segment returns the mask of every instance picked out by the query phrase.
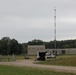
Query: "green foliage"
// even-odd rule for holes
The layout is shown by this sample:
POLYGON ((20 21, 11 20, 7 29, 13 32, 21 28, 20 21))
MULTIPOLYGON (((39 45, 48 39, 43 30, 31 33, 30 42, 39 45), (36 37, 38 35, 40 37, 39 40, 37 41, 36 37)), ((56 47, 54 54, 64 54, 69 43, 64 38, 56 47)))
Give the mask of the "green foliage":
POLYGON ((28 42, 28 45, 43 45, 44 44, 42 40, 38 40, 34 39, 34 40, 28 42))
POLYGON ((27 54, 27 43, 22 43, 22 49, 23 47, 22 54, 27 54))
POLYGON ((22 45, 18 43, 18 41, 14 39, 10 39, 9 37, 3 37, 0 41, 0 54, 7 55, 14 54, 12 53, 17 54, 21 54, 22 52, 22 45))
POLYGON ((12 53, 16 54, 17 50, 16 52, 18 45, 18 41, 14 39, 12 39, 11 42, 11 55, 12 53))
POLYGON ((28 67, 22 67, 8 66, 4 66, 0 65, 0 75, 76 75, 76 74, 72 73, 66 73, 60 72, 56 72, 48 70, 40 69, 28 67))
MULTIPOLYGON (((76 48, 76 40, 65 40, 63 41, 56 41, 56 48, 76 48)), ((51 42, 44 42, 46 48, 54 48, 54 41, 49 41, 51 42)))
POLYGON ((8 37, 3 37, 0 42, 1 50, 2 50, 1 53, 3 54, 7 54, 8 41, 11 39, 8 37))
POLYGON ((70 48, 69 44, 65 44, 64 47, 65 48, 70 48))

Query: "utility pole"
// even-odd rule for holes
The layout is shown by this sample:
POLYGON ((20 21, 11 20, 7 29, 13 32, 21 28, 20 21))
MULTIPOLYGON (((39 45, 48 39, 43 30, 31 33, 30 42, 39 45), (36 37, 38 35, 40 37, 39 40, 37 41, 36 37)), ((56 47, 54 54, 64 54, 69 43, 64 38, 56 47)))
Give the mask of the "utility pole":
POLYGON ((56 6, 54 9, 54 45, 55 57, 56 55, 56 6))

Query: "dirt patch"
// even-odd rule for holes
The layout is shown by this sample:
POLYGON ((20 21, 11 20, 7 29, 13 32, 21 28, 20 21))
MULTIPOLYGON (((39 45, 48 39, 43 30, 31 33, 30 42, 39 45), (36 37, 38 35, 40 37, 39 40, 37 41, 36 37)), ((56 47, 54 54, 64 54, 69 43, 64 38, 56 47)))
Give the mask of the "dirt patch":
POLYGON ((54 71, 65 72, 76 73, 76 67, 71 67, 63 66, 59 66, 49 65, 45 65, 35 64, 33 63, 37 61, 29 60, 16 60, 18 61, 10 62, 0 62, 0 65, 6 65, 19 66, 26 66, 30 67, 39 68, 46 69, 54 71))

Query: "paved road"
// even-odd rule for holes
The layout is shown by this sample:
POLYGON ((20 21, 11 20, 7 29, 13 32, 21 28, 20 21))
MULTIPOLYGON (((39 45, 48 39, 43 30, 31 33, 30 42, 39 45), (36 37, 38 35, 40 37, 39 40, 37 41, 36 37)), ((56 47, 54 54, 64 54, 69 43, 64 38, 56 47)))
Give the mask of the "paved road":
POLYGON ((6 65, 19 66, 26 66, 39 68, 46 69, 54 71, 65 72, 76 73, 76 67, 72 67, 62 66, 48 65, 44 65, 36 64, 33 63, 37 61, 29 60, 18 60, 14 62, 0 62, 0 65, 6 65))

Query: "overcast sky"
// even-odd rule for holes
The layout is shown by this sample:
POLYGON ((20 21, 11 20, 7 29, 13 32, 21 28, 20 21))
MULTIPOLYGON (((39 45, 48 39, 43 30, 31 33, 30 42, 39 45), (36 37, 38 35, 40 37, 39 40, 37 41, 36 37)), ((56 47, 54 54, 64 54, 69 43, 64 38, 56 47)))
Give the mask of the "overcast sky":
POLYGON ((0 0, 0 40, 3 37, 7 36, 11 38, 15 38, 17 40, 21 43, 30 41, 34 39, 39 39, 45 41, 49 41, 54 40, 54 7, 56 7, 56 13, 57 19, 56 23, 57 27, 57 40, 63 40, 72 39, 76 39, 76 0, 0 0))

